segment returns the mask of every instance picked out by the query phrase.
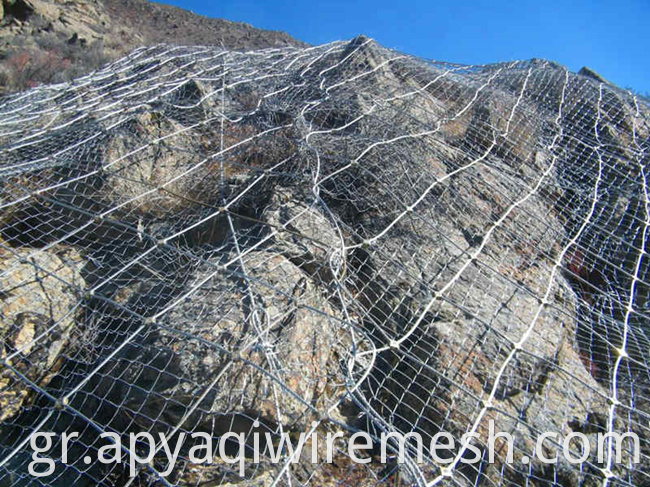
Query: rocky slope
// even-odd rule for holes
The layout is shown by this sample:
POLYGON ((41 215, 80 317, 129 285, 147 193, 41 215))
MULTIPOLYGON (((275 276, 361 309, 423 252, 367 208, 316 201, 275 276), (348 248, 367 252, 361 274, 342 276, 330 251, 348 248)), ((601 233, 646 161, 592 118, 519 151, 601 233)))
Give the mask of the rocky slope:
POLYGON ((98 68, 138 47, 164 43, 175 43, 185 45, 217 45, 231 49, 248 50, 268 47, 301 46, 306 45, 284 33, 257 29, 245 24, 204 17, 179 8, 140 0, 4 0, 0 6, 0 93, 25 89, 36 84, 65 81, 98 68))
MULTIPOLYGON (((364 37, 312 48, 283 47, 244 53, 202 47, 141 49, 89 77, 8 97, 0 108, 0 226, 3 356, 0 439, 0 483, 26 482, 30 451, 22 444, 33 429, 84 431, 67 466, 59 461, 51 485, 125 485, 127 465, 83 464, 83 456, 99 447, 98 431, 171 433, 205 431, 216 437, 228 432, 269 432, 272 444, 285 431, 293 438, 315 426, 317 433, 420 432, 427 445, 436 433, 476 433, 479 452, 486 455, 490 421, 516 439, 511 463, 501 443, 494 462, 469 463, 459 441, 444 461, 408 450, 405 465, 381 464, 374 449, 367 465, 354 464, 345 451, 337 451, 334 463, 309 462, 312 442, 296 463, 248 462, 244 480, 223 462, 198 466, 187 461, 187 445, 167 482, 183 485, 339 485, 524 485, 545 486, 646 485, 650 479, 648 333, 650 279, 646 245, 650 214, 647 186, 650 109, 646 103, 611 85, 542 60, 472 67, 422 61, 387 49, 364 37), (632 432, 640 437, 640 462, 633 465, 629 448, 617 463, 590 453, 581 465, 530 460, 539 434, 582 432, 594 442, 599 432, 632 432)), ((161 483, 167 463, 161 453, 137 474, 140 485, 161 483)), ((561 445, 548 441, 544 454, 554 457, 561 445)))

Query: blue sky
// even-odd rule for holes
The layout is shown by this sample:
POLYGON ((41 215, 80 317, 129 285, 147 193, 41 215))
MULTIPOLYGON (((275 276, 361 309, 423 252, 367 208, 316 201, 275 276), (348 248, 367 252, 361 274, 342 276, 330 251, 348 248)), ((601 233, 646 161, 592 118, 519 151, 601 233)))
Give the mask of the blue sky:
POLYGON ((642 93, 650 93, 650 0, 565 0, 508 1, 500 0, 481 1, 463 0, 428 1, 378 0, 370 1, 338 0, 330 2, 278 0, 169 0, 164 2, 191 10, 198 14, 249 23, 256 27, 282 31, 311 44, 319 44, 366 34, 388 47, 430 59, 470 64, 485 63, 537 57, 554 60, 575 71, 587 65, 619 86, 632 88, 642 93))

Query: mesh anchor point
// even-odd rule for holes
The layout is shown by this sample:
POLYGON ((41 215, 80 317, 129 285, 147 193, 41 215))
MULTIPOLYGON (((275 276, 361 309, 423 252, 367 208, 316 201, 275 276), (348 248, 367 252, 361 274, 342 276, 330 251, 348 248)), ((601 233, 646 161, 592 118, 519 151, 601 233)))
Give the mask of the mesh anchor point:
POLYGON ((628 358, 629 356, 625 348, 621 348, 616 350, 619 356, 623 358, 628 358))
POLYGON ((609 397, 608 400, 608 402, 612 405, 616 407, 621 406, 622 403, 618 399, 613 397, 609 397))
POLYGON ((448 467, 442 467, 440 472, 440 476, 449 478, 453 476, 453 471, 450 467, 446 466, 448 467))
POLYGON ((64 399, 59 399, 55 401, 54 408, 57 410, 62 410, 67 406, 69 405, 69 399, 66 397, 62 398, 64 399))
POLYGON ((313 422, 317 424, 315 425, 316 427, 319 423, 323 423, 328 421, 329 417, 327 413, 319 410, 318 410, 314 412, 315 421, 313 422))
POLYGON ((389 345, 390 348, 394 350, 399 350, 400 346, 400 342, 399 342, 395 340, 390 340, 389 345))

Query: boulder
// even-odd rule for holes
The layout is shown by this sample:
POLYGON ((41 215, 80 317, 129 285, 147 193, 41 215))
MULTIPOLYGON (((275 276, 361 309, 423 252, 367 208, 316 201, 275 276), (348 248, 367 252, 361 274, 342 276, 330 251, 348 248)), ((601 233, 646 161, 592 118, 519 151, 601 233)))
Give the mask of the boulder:
POLYGON ((77 308, 80 303, 79 294, 85 287, 80 271, 84 261, 75 249, 59 245, 46 251, 27 249, 13 249, 2 246, 0 250, 0 266, 3 270, 0 279, 0 334, 2 341, 1 358, 8 365, 3 365, 0 378, 0 417, 2 421, 8 420, 37 395, 31 386, 12 371, 16 370, 39 388, 44 389, 61 366, 67 345, 74 330, 77 308))
POLYGON ((204 170, 192 170, 194 165, 201 161, 204 152, 197 142, 195 134, 176 122, 155 111, 151 111, 135 116, 129 124, 107 144, 105 152, 105 174, 106 180, 104 197, 115 204, 123 204, 125 211, 132 214, 160 216, 179 210, 189 205, 195 205, 196 189, 202 178, 210 175, 204 170))
MULTIPOLYGON (((198 269, 189 283, 187 290, 210 277, 191 297, 173 308, 164 317, 164 322, 172 328, 220 344, 220 348, 241 358, 222 377, 211 400, 211 410, 217 413, 239 413, 254 411, 263 418, 292 429, 303 429, 313 414, 312 408, 322 409, 336 399, 335 385, 329 382, 337 375, 336 357, 344 350, 345 334, 337 334, 339 317, 304 272, 285 257, 263 252, 254 252, 247 255, 241 263, 246 270, 246 278, 238 272, 229 276, 208 267, 198 269), (212 309, 204 309, 204 303, 212 303, 212 309), (284 386, 278 387, 278 379, 284 386)), ((207 385, 205 380, 218 372, 224 358, 217 352, 206 354, 205 347, 191 339, 178 342, 172 333, 160 332, 159 343, 179 352, 179 366, 188 383, 207 385)), ((180 389, 188 395, 193 391, 180 389)))

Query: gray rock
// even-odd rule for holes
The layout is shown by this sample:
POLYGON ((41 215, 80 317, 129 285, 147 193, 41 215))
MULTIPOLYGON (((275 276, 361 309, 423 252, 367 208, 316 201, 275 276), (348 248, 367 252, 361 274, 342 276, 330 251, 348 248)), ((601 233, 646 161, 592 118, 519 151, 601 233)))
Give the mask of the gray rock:
MULTIPOLYGON (((611 469, 616 478, 641 485, 648 480, 648 309, 650 270, 640 251, 647 221, 644 178, 650 115, 647 105, 610 85, 600 85, 544 60, 474 67, 425 62, 386 49, 363 37, 302 51, 284 49, 244 54, 186 48, 173 55, 163 47, 139 53, 102 79, 87 78, 74 87, 80 109, 98 98, 93 119, 93 128, 68 141, 69 131, 47 130, 55 97, 67 94, 66 87, 52 87, 52 96, 33 94, 34 120, 25 121, 25 145, 5 138, 7 156, 2 235, 19 253, 60 240, 84 253, 83 283, 96 291, 83 299, 84 312, 72 320, 79 336, 69 342, 69 367, 46 385, 57 395, 79 385, 69 406, 102 427, 120 431, 207 430, 217 437, 230 429, 250 433, 257 418, 268 432, 304 433, 313 419, 324 419, 318 431, 419 432, 427 440, 443 430, 457 438, 474 428, 485 452, 491 419, 495 430, 512 434, 516 447, 511 465, 500 451, 495 463, 457 467, 453 480, 462 485, 601 485, 603 472, 594 452, 579 468, 564 460, 553 466, 527 460, 541 432, 584 432, 592 440, 609 428, 614 377, 618 401, 613 429, 640 434, 642 465, 630 466, 629 455, 611 469), (13 201, 40 191, 54 210, 46 212, 37 198, 13 201), (102 140, 85 146, 82 137, 98 133, 102 140), (628 357, 616 364, 623 343, 628 357)), ((304 459, 287 469, 294 482, 324 482, 326 472, 359 486, 396 472, 374 461, 362 470, 341 457, 336 467, 312 466, 304 459)), ((174 472, 176 483, 236 482, 223 463, 197 470, 183 462, 174 472)), ((422 466, 411 463, 398 469, 405 483, 421 485, 441 472, 429 456, 422 466)), ((21 324, 37 323, 44 311, 22 302, 15 314, 21 324)), ((250 482, 268 483, 279 467, 267 464, 246 474, 250 482)), ((65 100, 62 123, 79 113, 65 100)), ((21 106, 15 99, 7 107, 8 118, 21 106)), ((105 471, 117 485, 122 471, 105 471)), ((547 456, 559 452, 557 444, 547 443, 547 456)))

